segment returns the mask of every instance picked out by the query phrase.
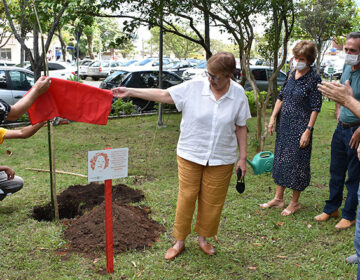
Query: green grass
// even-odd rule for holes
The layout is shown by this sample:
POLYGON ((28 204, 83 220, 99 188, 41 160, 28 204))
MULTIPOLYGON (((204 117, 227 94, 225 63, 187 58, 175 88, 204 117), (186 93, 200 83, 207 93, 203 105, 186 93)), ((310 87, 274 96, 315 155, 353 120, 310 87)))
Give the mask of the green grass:
MULTIPOLYGON (((151 249, 142 251, 129 251, 115 256, 113 276, 98 274, 106 265, 105 254, 94 260, 75 253, 67 260, 56 254, 54 250, 65 247, 62 223, 36 222, 30 217, 33 206, 49 203, 49 174, 25 170, 29 167, 48 169, 47 129, 43 128, 40 132, 28 140, 9 140, 3 144, 0 151, 2 163, 13 167, 25 180, 25 186, 20 192, 4 200, 0 205, 0 279, 280 279, 356 279, 356 265, 347 265, 344 261, 347 256, 354 253, 353 242, 355 228, 339 232, 334 227, 338 219, 332 219, 325 223, 316 223, 312 218, 321 212, 328 195, 330 148, 331 137, 336 124, 333 114, 334 103, 325 102, 315 127, 312 160, 312 183, 301 196, 302 210, 289 217, 282 217, 279 209, 260 210, 258 205, 272 198, 275 187, 270 174, 254 175, 250 167, 246 179, 246 191, 240 195, 235 191, 235 175, 232 179, 223 212, 218 234, 219 242, 216 246, 218 254, 212 257, 205 256, 197 246, 197 239, 194 233, 189 236, 184 253, 174 261, 168 262, 163 259, 164 253, 173 242, 171 235, 175 212, 177 192, 176 146, 181 114, 164 115, 165 128, 157 129, 157 116, 109 120, 107 127, 76 123, 55 127, 56 169, 87 174, 87 150, 129 147, 129 178, 115 181, 144 191, 146 198, 144 203, 152 209, 151 217, 165 226, 167 231, 151 249), (133 176, 146 176, 150 178, 139 185, 135 184, 133 176), (14 154, 10 157, 5 154, 7 148, 14 154)), ((58 193, 75 184, 87 184, 86 178, 58 174, 56 180, 58 193)), ((250 129, 248 154, 251 159, 255 154, 254 139, 256 120, 252 118, 248 124, 250 129)), ((275 137, 268 137, 265 150, 273 150, 275 137)), ((291 191, 286 191, 286 203, 290 200, 291 191)))

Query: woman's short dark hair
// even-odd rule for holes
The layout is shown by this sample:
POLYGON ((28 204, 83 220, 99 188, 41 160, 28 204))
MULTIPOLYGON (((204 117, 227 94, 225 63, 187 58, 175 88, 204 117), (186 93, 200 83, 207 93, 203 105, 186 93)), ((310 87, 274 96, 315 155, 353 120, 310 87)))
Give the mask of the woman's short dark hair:
POLYGON ((303 41, 298 42, 293 49, 293 54, 295 57, 304 56, 309 64, 311 65, 315 60, 317 55, 317 50, 315 44, 311 41, 307 40, 303 40, 303 41))
POLYGON ((207 68, 212 72, 218 74, 216 73, 221 73, 225 75, 233 74, 236 68, 236 63, 235 58, 233 54, 228 52, 219 52, 211 56, 207 62, 207 68))

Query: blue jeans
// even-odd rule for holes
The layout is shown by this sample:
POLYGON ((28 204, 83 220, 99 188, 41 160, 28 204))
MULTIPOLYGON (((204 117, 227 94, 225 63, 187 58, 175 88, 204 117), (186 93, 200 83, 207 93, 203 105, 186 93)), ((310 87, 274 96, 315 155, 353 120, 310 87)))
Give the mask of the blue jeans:
POLYGON ((330 182, 329 184, 330 192, 329 198, 326 202, 324 209, 325 213, 330 214, 339 208, 340 208, 343 198, 344 183, 348 191, 346 198, 344 207, 342 211, 342 218, 353 221, 356 216, 356 210, 358 202, 357 192, 359 188, 360 175, 360 162, 358 158, 356 149, 351 149, 349 143, 354 131, 359 127, 346 128, 346 129, 339 125, 338 125, 334 132, 331 144, 330 182), (348 176, 346 182, 346 171, 348 176))
MULTIPOLYGON (((359 206, 356 221, 356 229, 355 234, 354 245, 358 259, 359 261, 360 259, 360 208, 359 206)), ((357 280, 360 280, 360 263, 358 262, 357 276, 357 280)), ((360 199, 360 189, 359 187, 358 196, 359 201, 360 199)))

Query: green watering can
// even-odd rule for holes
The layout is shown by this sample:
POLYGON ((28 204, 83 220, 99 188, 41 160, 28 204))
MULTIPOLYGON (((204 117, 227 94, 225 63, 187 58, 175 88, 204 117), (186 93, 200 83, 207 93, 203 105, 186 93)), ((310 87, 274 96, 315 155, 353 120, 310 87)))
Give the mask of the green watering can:
POLYGON ((252 161, 250 161, 247 157, 247 162, 250 164, 253 169, 253 170, 256 175, 261 174, 265 172, 270 172, 272 171, 274 156, 272 152, 268 151, 263 151, 265 152, 261 152, 255 155, 252 161))

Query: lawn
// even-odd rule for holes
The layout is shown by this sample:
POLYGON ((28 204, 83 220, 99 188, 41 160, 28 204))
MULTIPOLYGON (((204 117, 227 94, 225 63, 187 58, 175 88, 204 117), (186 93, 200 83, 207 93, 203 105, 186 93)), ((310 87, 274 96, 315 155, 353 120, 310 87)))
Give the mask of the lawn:
MULTIPOLYGON (((141 251, 129 251, 115 256, 113 276, 98 274, 106 265, 105 253, 98 259, 91 259, 75 253, 67 259, 55 253, 55 249, 64 248, 66 242, 63 236, 64 227, 61 223, 36 221, 30 217, 34 206, 46 204, 50 198, 49 175, 28 170, 26 168, 48 169, 47 129, 43 128, 32 138, 25 140, 8 140, 2 146, 2 164, 12 166, 25 181, 25 186, 20 192, 0 202, 0 279, 230 279, 356 279, 356 266, 345 264, 345 258, 355 252, 353 247, 354 227, 345 231, 337 231, 334 227, 339 219, 332 219, 325 223, 316 223, 312 218, 321 212, 328 195, 330 148, 331 137, 336 124, 333 114, 334 102, 325 102, 315 127, 312 160, 312 182, 301 197, 302 209, 290 217, 282 217, 279 209, 260 209, 258 205, 271 199, 275 188, 271 174, 254 175, 249 165, 246 179, 246 191, 240 195, 235 190, 235 174, 232 179, 223 212, 218 234, 219 243, 211 239, 217 250, 217 256, 209 257, 200 252, 195 234, 189 235, 185 252, 174 261, 164 261, 164 254, 173 241, 171 235, 175 212, 177 192, 176 146, 181 114, 164 115, 165 128, 157 129, 157 116, 109 120, 107 127, 76 123, 55 127, 55 145, 56 169, 65 171, 87 174, 87 151, 108 148, 129 147, 129 179, 114 180, 114 184, 124 183, 131 187, 141 189, 146 195, 145 201, 140 202, 152 208, 151 218, 164 225, 167 231, 152 248, 141 251), (136 175, 143 179, 142 184, 134 181, 136 175), (14 155, 8 156, 5 150, 11 150, 14 155)), ((56 180, 58 194, 71 185, 87 184, 87 178, 58 174, 56 180)), ((254 140, 256 120, 252 118, 248 123, 249 128, 248 147, 249 159, 255 155, 254 140)), ((275 137, 269 137, 266 142, 266 150, 273 151, 275 137)), ((290 201, 290 192, 286 191, 286 202, 290 201)))

